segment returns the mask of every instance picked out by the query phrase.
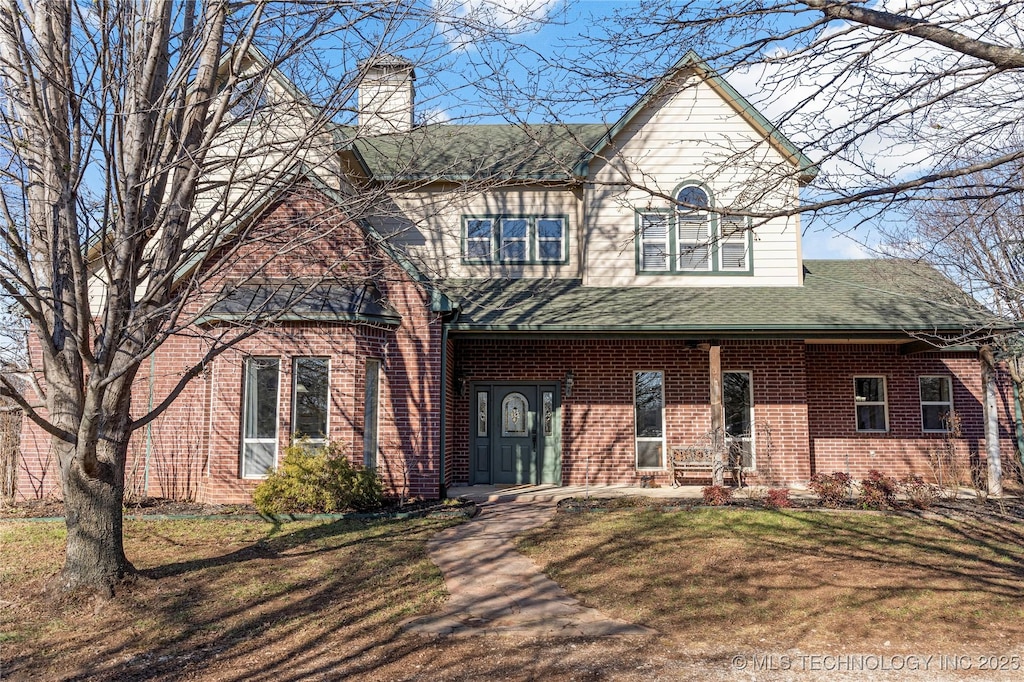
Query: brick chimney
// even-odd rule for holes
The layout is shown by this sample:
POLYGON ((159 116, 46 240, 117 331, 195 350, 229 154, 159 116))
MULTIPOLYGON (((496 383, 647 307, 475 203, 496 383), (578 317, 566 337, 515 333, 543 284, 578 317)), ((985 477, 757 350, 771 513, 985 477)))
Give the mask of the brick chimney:
POLYGON ((360 83, 358 94, 360 132, 365 135, 374 135, 405 132, 412 130, 414 118, 415 75, 412 63, 400 57, 384 54, 360 62, 359 66, 364 75, 360 83))

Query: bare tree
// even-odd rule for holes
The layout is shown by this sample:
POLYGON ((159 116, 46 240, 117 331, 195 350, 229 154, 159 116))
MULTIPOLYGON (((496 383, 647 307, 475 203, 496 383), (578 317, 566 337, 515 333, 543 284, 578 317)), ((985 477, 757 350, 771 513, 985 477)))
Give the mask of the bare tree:
MULTIPOLYGON (((134 569, 123 551, 121 518, 130 434, 150 423, 215 356, 273 321, 270 311, 258 310, 236 324, 198 330, 194 324, 214 302, 195 295, 209 288, 218 270, 252 254, 244 245, 269 236, 252 230, 262 199, 305 178, 316 178, 336 194, 348 219, 360 219, 386 190, 379 188, 347 193, 342 171, 355 129, 338 127, 354 120, 354 95, 363 59, 402 49, 435 59, 445 50, 435 33, 440 11, 414 2, 235 3, 219 0, 67 3, 59 0, 5 1, 0 10, 0 287, 31 325, 34 368, 45 378, 36 386, 43 404, 34 404, 9 381, 2 388, 51 438, 60 473, 68 528, 66 562, 56 584, 60 589, 95 588, 106 591, 134 569), (166 399, 133 418, 132 385, 142 363, 170 336, 187 331, 202 338, 204 357, 186 369, 166 399), (316 108, 290 85, 297 82, 317 99, 316 108)), ((301 248, 321 226, 310 225, 292 243, 278 242, 283 250, 301 248)), ((340 276, 351 254, 342 254, 320 277, 340 276)))
MULTIPOLYGON (((964 181, 948 181, 926 202, 918 202, 910 219, 883 230, 886 249, 898 256, 916 259, 931 264, 960 286, 970 297, 1008 321, 1024 321, 1024 194, 1017 192, 1003 192, 999 190, 1020 178, 1024 170, 1024 160, 1002 168, 976 172, 964 181), (979 187, 991 188, 989 192, 977 193, 979 187)), ((1011 420, 1016 424, 1018 461, 1024 448, 1021 419, 1021 397, 1024 393, 1024 337, 1018 332, 996 338, 996 359, 1004 361, 1014 385, 1011 420)))
MULTIPOLYGON (((686 50, 691 49, 746 96, 816 164, 816 178, 803 189, 800 207, 767 207, 755 200, 731 207, 736 213, 768 218, 795 211, 847 221, 855 209, 867 220, 888 211, 893 205, 928 197, 951 178, 968 185, 979 171, 1010 168, 1024 157, 1024 150, 1007 146, 1024 124, 1024 3, 966 3, 953 0, 921 0, 909 4, 872 6, 843 0, 772 1, 711 3, 642 1, 620 9, 604 23, 591 27, 565 47, 589 54, 587 60, 567 60, 561 50, 538 50, 534 56, 548 72, 561 74, 552 92, 519 91, 518 117, 566 118, 584 110, 601 114, 611 121, 642 92, 651 88, 686 50)), ((975 185, 972 192, 987 195, 1022 191, 1021 176, 1000 172, 1000 187, 975 185)), ((806 174, 807 168, 790 168, 777 173, 806 174)), ((746 150, 735 149, 734 158, 741 161, 746 150)))

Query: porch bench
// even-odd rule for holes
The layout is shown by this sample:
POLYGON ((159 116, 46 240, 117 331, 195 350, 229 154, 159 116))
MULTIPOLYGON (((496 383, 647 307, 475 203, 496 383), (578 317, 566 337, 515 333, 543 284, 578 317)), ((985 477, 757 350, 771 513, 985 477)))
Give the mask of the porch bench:
POLYGON ((716 469, 721 469, 723 476, 734 476, 728 461, 729 455, 724 446, 722 438, 712 433, 708 433, 697 443, 687 445, 671 446, 670 451, 670 473, 673 487, 678 487, 680 478, 690 478, 699 477, 714 481, 716 469))

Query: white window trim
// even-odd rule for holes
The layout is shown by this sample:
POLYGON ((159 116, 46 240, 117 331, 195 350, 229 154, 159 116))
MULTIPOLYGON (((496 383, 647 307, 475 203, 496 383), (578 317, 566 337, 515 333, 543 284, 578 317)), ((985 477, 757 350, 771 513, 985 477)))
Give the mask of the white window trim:
POLYGON ((671 270, 673 256, 671 246, 672 221, 670 214, 654 211, 641 211, 639 215, 639 238, 640 242, 639 253, 639 267, 642 272, 667 272, 671 270), (658 268, 648 266, 645 260, 645 247, 649 241, 645 238, 646 221, 650 218, 656 218, 665 223, 665 236, 663 240, 651 240, 651 243, 659 242, 663 244, 665 266, 658 268))
POLYGON ((948 407, 947 413, 951 414, 954 412, 953 389, 952 377, 949 375, 919 375, 918 380, 921 427, 923 433, 949 433, 949 428, 939 429, 925 429, 924 412, 924 406, 944 406, 948 407), (921 379, 945 379, 949 390, 949 401, 925 401, 921 396, 921 379))
MULTIPOLYGON (((750 407, 750 434, 749 439, 750 445, 751 467, 744 467, 744 471, 753 472, 757 470, 756 443, 756 429, 754 417, 755 413, 754 396, 754 374, 752 370, 740 369, 726 369, 722 371, 724 384, 724 375, 732 373, 739 374, 746 374, 748 377, 748 396, 750 407)), ((723 395, 722 409, 723 425, 725 422, 725 410, 724 397, 723 395)), ((726 434, 725 441, 728 442, 731 437, 726 434)))
POLYGON ((269 443, 272 439, 264 438, 249 438, 245 436, 246 427, 248 396, 250 388, 249 375, 249 367, 251 362, 258 361, 276 360, 278 364, 277 398, 275 409, 276 421, 275 436, 273 440, 274 454, 272 469, 276 469, 279 462, 279 456, 281 393, 281 377, 282 365, 280 356, 253 356, 245 359, 243 366, 243 387, 241 425, 241 443, 239 463, 239 477, 245 480, 259 480, 266 479, 269 474, 255 475, 245 475, 245 448, 248 443, 269 443))
POLYGON ((855 431, 859 433, 888 433, 890 429, 890 424, 888 408, 888 396, 887 377, 883 375, 857 375, 853 377, 854 399, 854 421, 855 431), (861 406, 873 406, 882 404, 884 412, 884 423, 885 425, 883 429, 860 429, 857 414, 857 408, 861 406), (856 387, 858 379, 880 379, 882 383, 883 401, 873 401, 857 402, 857 391, 856 387))
POLYGON ((331 360, 329 356, 292 356, 292 377, 291 388, 292 392, 291 429, 291 439, 293 443, 297 440, 295 435, 298 403, 296 396, 297 377, 296 366, 299 361, 309 359, 320 359, 326 361, 327 375, 327 407, 325 417, 325 429, 323 438, 308 438, 308 442, 317 446, 325 446, 329 440, 330 428, 331 380, 331 360))
POLYGON ((657 369, 642 369, 633 371, 633 395, 632 408, 634 419, 634 462, 636 471, 663 471, 667 470, 666 453, 666 416, 665 393, 665 371, 657 369), (637 437, 636 408, 636 378, 639 373, 659 373, 661 377, 661 426, 662 434, 660 438, 646 437, 637 437), (639 462, 639 449, 636 445, 641 442, 661 442, 661 465, 656 467, 640 467, 639 462))
MULTIPOLYGON (((372 455, 373 467, 380 468, 380 428, 381 394, 383 363, 380 358, 366 358, 364 364, 364 384, 371 364, 376 365, 376 372, 377 386, 374 394, 376 402, 373 415, 375 420, 373 431, 372 455)), ((368 443, 370 432, 366 427, 365 415, 368 407, 366 400, 369 385, 364 385, 363 412, 364 410, 363 441, 363 466, 370 466, 371 443, 368 443)))
POLYGON ((559 263, 566 260, 566 251, 568 231, 568 219, 564 216, 557 216, 542 215, 534 217, 531 222, 534 241, 535 262, 539 263, 559 263), (558 240, 549 237, 541 238, 538 223, 543 220, 546 221, 558 221, 561 225, 561 235, 558 240), (558 241, 560 245, 558 258, 554 259, 546 259, 541 256, 541 243, 549 243, 558 241))

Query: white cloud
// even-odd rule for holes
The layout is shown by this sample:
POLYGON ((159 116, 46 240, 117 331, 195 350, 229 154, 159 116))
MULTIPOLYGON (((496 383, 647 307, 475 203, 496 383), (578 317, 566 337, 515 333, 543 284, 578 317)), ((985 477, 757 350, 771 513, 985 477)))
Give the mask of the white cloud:
POLYGON ((492 35, 513 35, 537 31, 556 6, 560 0, 431 0, 436 22, 447 42, 455 49, 470 49, 475 43, 492 35))

